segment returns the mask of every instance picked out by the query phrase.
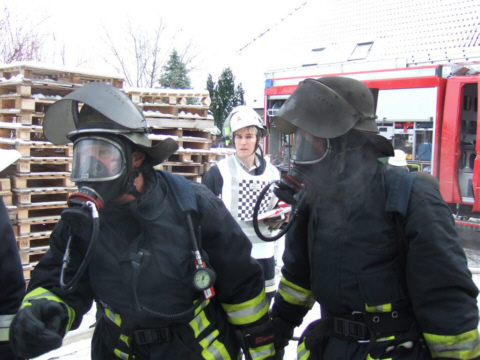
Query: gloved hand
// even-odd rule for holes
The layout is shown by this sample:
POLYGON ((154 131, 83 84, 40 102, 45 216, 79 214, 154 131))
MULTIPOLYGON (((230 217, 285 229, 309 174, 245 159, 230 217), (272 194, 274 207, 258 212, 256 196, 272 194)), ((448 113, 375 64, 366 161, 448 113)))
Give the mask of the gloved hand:
POLYGON ((68 312, 64 305, 58 302, 43 298, 41 299, 31 300, 31 305, 26 306, 17 313, 12 322, 10 328, 10 338, 11 346, 17 356, 24 358, 33 358, 60 347, 62 343, 63 338, 68 321, 68 312))
POLYGON ((278 230, 284 223, 286 223, 285 217, 283 217, 277 216, 279 217, 269 218, 264 220, 265 224, 267 225, 269 230, 272 231, 278 230))
POLYGON ((251 360, 252 356, 251 354, 256 352, 261 351, 264 356, 266 351, 268 351, 263 348, 268 347, 271 356, 264 359, 267 360, 271 360, 278 359, 273 357, 274 339, 274 331, 271 323, 269 319, 264 323, 239 330, 236 330, 236 334, 239 344, 243 351, 246 360, 251 360), (261 350, 258 348, 262 348, 261 350))
POLYGON ((295 325, 289 323, 285 321, 280 317, 276 317, 272 319, 272 324, 274 329, 275 337, 275 360, 279 360, 283 359, 284 353, 284 348, 286 347, 293 336, 295 325))

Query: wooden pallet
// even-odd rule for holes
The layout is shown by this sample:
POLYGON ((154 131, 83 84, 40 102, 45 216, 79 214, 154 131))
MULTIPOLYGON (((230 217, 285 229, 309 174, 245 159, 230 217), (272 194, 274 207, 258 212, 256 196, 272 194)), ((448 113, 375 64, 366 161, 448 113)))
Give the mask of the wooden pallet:
POLYGON ((0 195, 2 198, 5 205, 12 205, 12 192, 8 190, 9 191, 0 191, 0 195))
POLYGON ((23 274, 24 278, 28 286, 28 281, 30 280, 31 274, 32 269, 33 271, 34 265, 30 264, 26 264, 28 265, 23 265, 23 274))
POLYGON ((21 261, 22 265, 36 264, 40 261, 44 254, 48 251, 49 247, 50 246, 41 246, 43 247, 31 248, 27 250, 23 250, 19 251, 21 261))
POLYGON ((147 123, 148 127, 161 128, 179 128, 212 129, 214 126, 214 121, 213 117, 207 116, 207 119, 203 119, 189 118, 191 119, 183 118, 159 118, 153 117, 146 113, 144 113, 147 123))
POLYGON ((181 137, 166 135, 154 134, 150 134, 148 137, 152 142, 154 144, 167 138, 171 138, 178 144, 179 148, 190 149, 209 149, 211 142, 209 139, 189 137, 181 137))
POLYGON ((23 157, 27 156, 27 157, 31 156, 34 157, 39 156, 43 157, 48 156, 55 156, 59 157, 62 156, 71 157, 73 153, 73 145, 70 144, 66 145, 55 145, 50 142, 46 141, 33 141, 18 139, 0 138, 0 148, 5 149, 15 149, 19 151, 23 157))
POLYGON ((40 172, 56 173, 58 172, 63 173, 67 172, 70 173, 72 169, 72 158, 64 157, 26 157, 19 159, 16 163, 16 169, 17 173, 42 173, 40 172))
POLYGON ((203 90, 181 89, 139 89, 131 88, 126 91, 134 103, 141 104, 158 104, 181 105, 185 105, 190 101, 187 99, 194 99, 201 105, 207 108, 210 106, 211 102, 209 91, 203 90))
POLYGON ((217 155, 213 153, 207 152, 202 152, 193 150, 183 149, 179 149, 176 153, 169 157, 168 161, 177 162, 182 162, 189 163, 187 162, 202 163, 210 163, 214 162, 215 163, 217 159, 217 155))
POLYGON ((164 170, 174 173, 180 173, 185 174, 183 173, 199 175, 203 174, 203 164, 199 163, 195 163, 175 162, 166 161, 161 164, 164 170))
POLYGON ((15 124, 17 123, 29 125, 41 125, 44 117, 44 113, 24 112, 17 109, 8 109, 4 110, 0 109, 0 121, 3 123, 10 123, 15 124))
POLYGON ((16 235, 27 235, 31 233, 43 233, 47 231, 52 231, 56 224, 60 219, 62 215, 54 215, 52 216, 46 216, 32 217, 25 219, 19 219, 14 226, 15 232, 16 230, 16 235))
POLYGON ((0 138, 4 138, 17 139, 31 141, 45 140, 43 133, 43 129, 41 126, 33 125, 26 125, 18 123, 0 122, 0 138))
POLYGON ((74 183, 70 181, 70 172, 55 172, 53 173, 18 173, 12 176, 13 189, 38 188, 53 187, 51 188, 62 187, 75 187, 74 183))
POLYGON ((11 189, 11 182, 10 178, 1 178, 0 181, 0 190, 2 191, 6 191, 11 189))
POLYGON ((16 94, 5 94, 0 96, 0 109, 18 109, 24 111, 35 111, 35 99, 16 94))
POLYGON ((38 217, 53 216, 60 216, 63 209, 67 208, 67 201, 53 201, 49 202, 30 204, 17 204, 17 217, 18 221, 25 220, 38 217))
POLYGON ((92 82, 107 82, 118 88, 122 88, 124 79, 123 76, 114 74, 110 75, 106 74, 96 74, 91 71, 78 68, 71 68, 62 66, 44 65, 31 62, 23 62, 21 63, 8 64, 0 68, 0 77, 14 81, 14 78, 20 78, 23 83, 30 80, 33 83, 38 83, 46 85, 53 83, 65 86, 66 83, 75 84, 84 84, 92 82))
POLYGON ((51 231, 44 231, 40 232, 33 233, 33 232, 23 235, 17 235, 16 240, 17 238, 17 246, 19 250, 28 249, 34 247, 49 246, 49 242, 51 231))
POLYGON ((30 83, 28 84, 24 84, 19 80, 17 81, 1 81, 0 84, 0 94, 3 95, 15 95, 24 96, 28 97, 32 95, 32 90, 31 92, 32 87, 30 83))
POLYGON ((16 222, 16 221, 18 210, 17 206, 13 205, 6 205, 7 211, 9 218, 12 223, 16 222))
POLYGON ((12 191, 15 198, 15 204, 26 204, 39 203, 51 201, 66 201, 69 195, 77 189, 76 187, 40 187, 36 188, 21 188, 13 189, 12 191))

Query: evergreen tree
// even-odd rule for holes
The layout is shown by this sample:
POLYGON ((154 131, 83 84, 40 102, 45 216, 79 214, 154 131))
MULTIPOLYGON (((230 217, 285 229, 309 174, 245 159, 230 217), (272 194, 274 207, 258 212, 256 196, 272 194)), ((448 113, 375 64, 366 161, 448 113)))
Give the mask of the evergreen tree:
POLYGON ((226 67, 223 71, 217 83, 214 82, 211 75, 208 76, 207 83, 207 89, 210 93, 211 101, 210 109, 215 120, 215 125, 223 131, 224 122, 228 115, 234 107, 245 104, 244 99, 244 91, 240 83, 235 89, 235 78, 231 69, 226 67))
POLYGON ((160 85, 165 88, 186 89, 191 89, 191 81, 188 75, 189 71, 186 65, 182 60, 178 54, 175 48, 170 55, 169 60, 164 68, 161 76, 159 80, 160 85))

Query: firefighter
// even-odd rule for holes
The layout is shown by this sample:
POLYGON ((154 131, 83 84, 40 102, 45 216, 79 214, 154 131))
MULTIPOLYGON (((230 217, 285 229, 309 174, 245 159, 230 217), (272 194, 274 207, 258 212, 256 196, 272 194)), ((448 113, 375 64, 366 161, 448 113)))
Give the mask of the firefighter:
POLYGON ((480 355, 478 331, 477 288, 473 282, 451 213, 437 189, 433 185, 399 169, 389 169, 377 159, 393 155, 393 148, 387 139, 379 135, 375 120, 374 99, 371 90, 359 81, 342 76, 303 80, 273 119, 280 133, 294 133, 293 167, 289 175, 305 189, 305 206, 300 208, 286 239, 281 281, 270 313, 279 335, 275 339, 278 353, 291 337, 294 329, 317 301, 321 306, 321 319, 310 323, 298 341, 298 360, 313 359, 478 359, 480 355), (408 176, 414 179, 409 188, 403 185, 408 176))
MULTIPOLYGON (((0 359, 9 360, 18 359, 13 353, 9 344, 9 327, 13 318, 20 306, 25 293, 25 283, 21 261, 17 247, 16 240, 8 213, 2 197, 0 197, 0 233, 1 237, 0 244, 0 288, 2 289, 0 293, 0 359)), ((0 172, 17 160, 20 156, 19 152, 15 150, 0 150, 0 172)))
MULTIPOLYGON (((237 153, 220 161, 215 165, 203 176, 202 181, 215 195, 220 197, 246 234, 252 243, 252 255, 261 265, 265 281, 265 291, 270 301, 275 292, 275 261, 274 254, 276 245, 272 242, 265 242, 259 239, 254 230, 252 218, 255 204, 261 189, 269 183, 280 178, 279 171, 261 155, 260 143, 267 131, 259 115, 252 108, 242 105, 233 109, 225 121, 231 126, 228 133, 232 133, 233 144, 237 153)), ((277 200, 272 192, 262 202, 260 212, 270 210, 276 205, 277 200)), ((265 233, 269 233, 267 224, 261 223, 262 229, 265 233)))
POLYGON ((34 357, 61 346, 63 338, 68 331, 77 328, 95 300, 102 314, 95 328, 92 340, 92 359, 237 359, 241 345, 248 359, 267 359, 274 355, 273 336, 260 266, 250 256, 251 246, 248 239, 220 200, 202 185, 154 168, 179 148, 171 138, 152 146, 147 134, 146 121, 142 113, 122 91, 104 83, 93 83, 83 86, 52 105, 46 113, 43 126, 45 136, 56 145, 73 141, 73 160, 71 178, 79 189, 69 197, 69 207, 62 212, 62 218, 52 231, 49 250, 34 269, 22 306, 12 322, 10 334, 14 351, 20 356, 34 357))

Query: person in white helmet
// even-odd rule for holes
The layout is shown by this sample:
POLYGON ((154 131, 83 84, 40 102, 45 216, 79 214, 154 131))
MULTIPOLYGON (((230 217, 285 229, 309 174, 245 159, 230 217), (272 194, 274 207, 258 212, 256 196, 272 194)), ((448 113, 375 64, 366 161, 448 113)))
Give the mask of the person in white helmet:
MULTIPOLYGON (((260 144, 261 140, 266 134, 266 129, 261 118, 252 108, 242 105, 234 108, 225 121, 229 126, 228 130, 232 136, 232 143, 236 151, 235 154, 220 161, 215 165, 203 176, 202 181, 215 195, 221 198, 252 243, 252 257, 260 263, 265 279, 265 289, 268 299, 272 299, 275 292, 275 260, 274 256, 275 246, 273 242, 265 242, 258 238, 254 230, 252 218, 255 204, 260 191, 269 183, 280 179, 280 174, 277 168, 264 159, 260 144)), ((263 200, 259 210, 259 214, 272 209, 276 204, 278 200, 271 191, 263 200)), ((259 225, 263 233, 274 231, 261 221, 259 225)))

